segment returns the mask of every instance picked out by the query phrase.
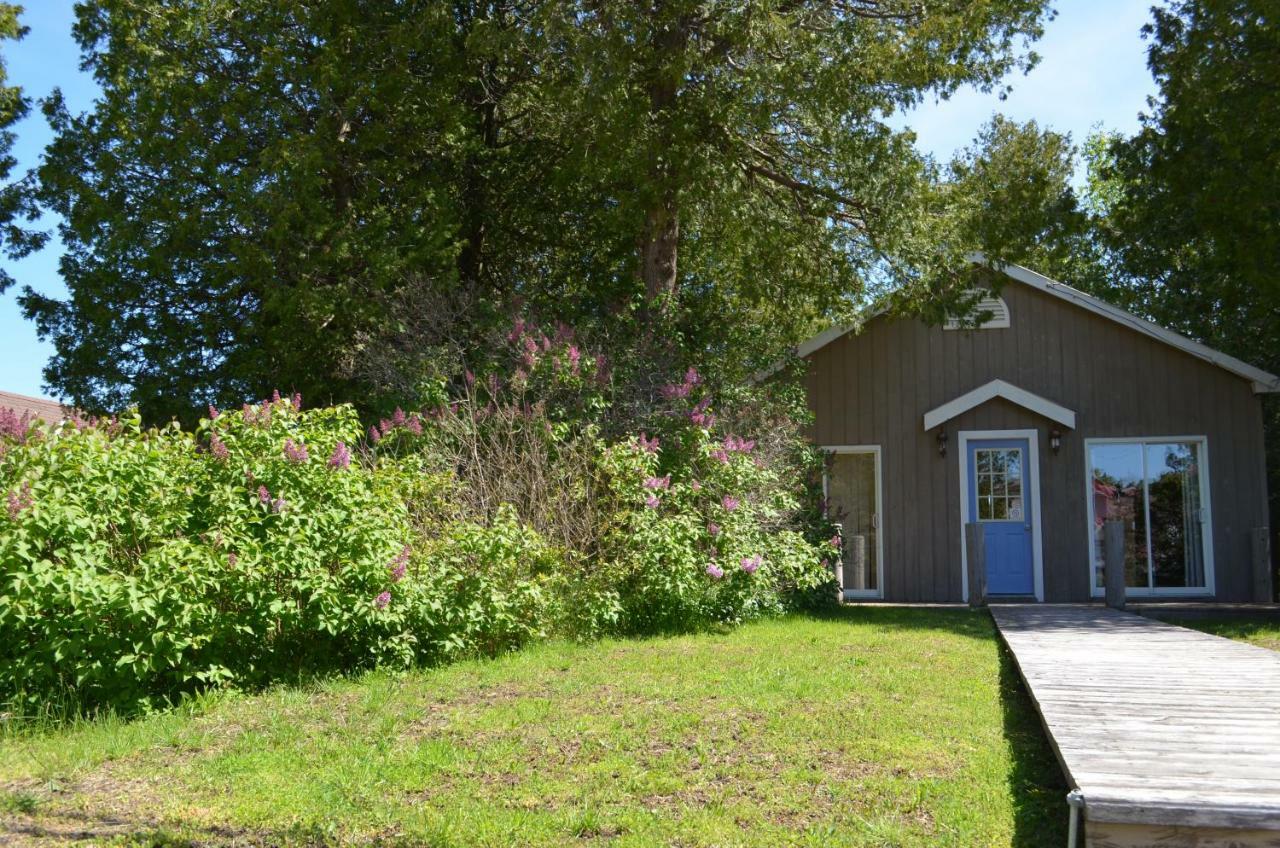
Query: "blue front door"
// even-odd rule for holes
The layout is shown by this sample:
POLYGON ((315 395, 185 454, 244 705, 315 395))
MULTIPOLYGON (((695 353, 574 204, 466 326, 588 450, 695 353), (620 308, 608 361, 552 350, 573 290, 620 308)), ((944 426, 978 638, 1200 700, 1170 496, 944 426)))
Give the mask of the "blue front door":
POLYGON ((987 592, 993 595, 1030 595, 1034 593, 1031 494, 1034 488, 1029 460, 1030 442, 1024 438, 968 441, 969 521, 979 521, 984 528, 987 563, 987 592))

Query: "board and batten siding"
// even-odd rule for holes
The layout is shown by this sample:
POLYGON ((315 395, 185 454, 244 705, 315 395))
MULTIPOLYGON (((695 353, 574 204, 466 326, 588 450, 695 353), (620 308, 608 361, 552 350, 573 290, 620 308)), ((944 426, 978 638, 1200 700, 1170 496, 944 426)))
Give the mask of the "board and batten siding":
POLYGON ((961 602, 960 430, 1035 429, 1038 433, 1045 602, 1081 602, 1090 600, 1085 439, 1198 436, 1207 438, 1216 599, 1239 603, 1251 600, 1251 529, 1267 525, 1262 410, 1249 381, 1134 330, 1012 280, 1000 292, 1010 311, 1009 329, 948 330, 911 319, 877 318, 809 355, 805 380, 814 420, 809 435, 816 445, 880 445, 882 453, 883 497, 880 526, 884 547, 884 599, 911 602, 961 602), (924 413, 997 378, 1074 410, 1078 427, 1071 431, 1000 397, 947 421, 947 456, 939 457, 935 431, 923 431, 924 413), (1061 450, 1054 455, 1047 442, 1050 429, 1062 431, 1061 450))

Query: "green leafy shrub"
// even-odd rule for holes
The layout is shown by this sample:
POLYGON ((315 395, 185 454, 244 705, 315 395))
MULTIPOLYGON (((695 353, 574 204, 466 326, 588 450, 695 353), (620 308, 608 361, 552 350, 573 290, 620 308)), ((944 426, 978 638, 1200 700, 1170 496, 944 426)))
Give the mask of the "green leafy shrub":
POLYGON ((0 537, 0 697, 31 703, 61 697, 86 706, 109 705, 130 711, 214 684, 252 685, 304 674, 382 665, 405 666, 424 653, 408 623, 411 604, 422 591, 413 575, 395 573, 411 534, 404 502, 381 491, 371 470, 349 460, 349 447, 359 437, 359 424, 348 407, 299 413, 291 402, 278 400, 203 421, 197 434, 183 433, 176 425, 143 432, 136 418, 32 432, 8 447, 0 465, 0 485, 10 492, 7 525, 0 537))

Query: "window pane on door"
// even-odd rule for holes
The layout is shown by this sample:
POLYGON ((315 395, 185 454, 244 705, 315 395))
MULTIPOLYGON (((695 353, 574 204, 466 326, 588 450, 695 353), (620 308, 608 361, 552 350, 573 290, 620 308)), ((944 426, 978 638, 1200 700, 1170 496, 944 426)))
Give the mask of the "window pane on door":
POLYGON ((1151 563, 1155 587, 1204 587, 1205 581, 1198 452, 1196 443, 1146 444, 1146 477, 1149 503, 1151 563))
POLYGON ((868 452, 832 454, 828 475, 828 514, 832 520, 842 525, 844 545, 843 556, 845 589, 876 590, 878 570, 878 505, 876 499, 876 454, 868 452))
POLYGON ((1142 444, 1101 444, 1091 446, 1089 451, 1092 479, 1095 585, 1100 588, 1104 585, 1103 564, 1103 529, 1107 520, 1121 520, 1125 528, 1125 561, 1126 587, 1149 588, 1143 461, 1142 444))
POLYGON ((982 448, 974 450, 974 467, 976 490, 977 521, 989 521, 1022 520, 1023 515, 1022 494, 1022 451, 1017 448, 982 448))

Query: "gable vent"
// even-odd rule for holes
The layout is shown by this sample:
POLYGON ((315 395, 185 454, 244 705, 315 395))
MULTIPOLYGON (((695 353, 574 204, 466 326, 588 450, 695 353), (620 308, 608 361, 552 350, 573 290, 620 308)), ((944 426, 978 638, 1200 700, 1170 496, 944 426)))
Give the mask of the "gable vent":
POLYGON ((987 314, 988 318, 975 326, 971 320, 967 322, 955 317, 949 319, 944 326, 946 330, 971 329, 1001 329, 1010 327, 1010 314, 1007 304, 1001 297, 994 295, 988 295, 977 302, 970 314, 974 315, 987 314))

